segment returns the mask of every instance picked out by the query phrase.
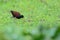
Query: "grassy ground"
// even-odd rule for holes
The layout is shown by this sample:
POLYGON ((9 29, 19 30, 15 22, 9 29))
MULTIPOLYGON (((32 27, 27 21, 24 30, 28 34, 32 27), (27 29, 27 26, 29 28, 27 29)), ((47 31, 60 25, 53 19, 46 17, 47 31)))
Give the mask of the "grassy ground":
MULTIPOLYGON (((0 29, 1 33, 0 34, 2 37, 0 37, 1 40, 6 40, 4 39, 9 40, 35 40, 34 38, 36 37, 34 36, 39 37, 38 35, 40 35, 40 33, 38 29, 39 26, 40 28, 42 24, 43 26, 42 27, 44 28, 42 34, 43 34, 47 37, 45 39, 41 39, 42 40, 52 40, 51 37, 54 33, 56 28, 56 27, 60 26, 60 0, 0 0, 0 29), (20 19, 12 18, 12 16, 10 12, 12 10, 17 11, 24 15, 24 18, 20 19), (23 36, 26 35, 28 36, 23 36), (33 36, 30 36, 31 35, 33 36)), ((38 40, 36 39, 40 40, 39 38, 35 39, 38 40)))

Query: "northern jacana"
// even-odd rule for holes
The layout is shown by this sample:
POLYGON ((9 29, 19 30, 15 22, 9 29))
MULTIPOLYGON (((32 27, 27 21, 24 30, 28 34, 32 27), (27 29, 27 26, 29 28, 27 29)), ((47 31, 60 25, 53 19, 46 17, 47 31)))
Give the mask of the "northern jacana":
POLYGON ((25 17, 18 12, 14 11, 9 11, 12 13, 13 17, 14 17, 18 19, 23 18, 25 17))

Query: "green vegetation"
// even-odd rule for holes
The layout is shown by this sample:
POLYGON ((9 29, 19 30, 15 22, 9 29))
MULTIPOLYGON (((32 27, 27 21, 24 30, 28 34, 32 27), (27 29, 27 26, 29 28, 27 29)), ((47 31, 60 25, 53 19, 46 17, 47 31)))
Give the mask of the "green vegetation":
POLYGON ((60 35, 60 0, 0 0, 0 40, 60 40, 60 37, 59 39, 60 35), (20 19, 12 18, 12 16, 10 12, 12 10, 17 11, 24 15, 24 18, 20 19))

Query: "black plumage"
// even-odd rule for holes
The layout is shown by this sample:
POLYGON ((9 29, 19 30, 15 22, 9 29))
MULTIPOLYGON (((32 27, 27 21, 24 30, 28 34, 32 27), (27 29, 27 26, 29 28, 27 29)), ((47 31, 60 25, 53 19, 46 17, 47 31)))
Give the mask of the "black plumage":
POLYGON ((12 13, 13 17, 14 17, 18 19, 23 18, 25 17, 18 12, 14 11, 9 11, 12 13))

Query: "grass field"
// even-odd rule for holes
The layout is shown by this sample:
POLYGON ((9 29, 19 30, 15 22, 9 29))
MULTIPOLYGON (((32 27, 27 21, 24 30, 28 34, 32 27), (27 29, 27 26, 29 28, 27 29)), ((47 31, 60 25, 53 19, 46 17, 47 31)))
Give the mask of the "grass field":
MULTIPOLYGON (((59 26, 60 28, 60 0, 0 0, 0 33, 1 37, 0 35, 0 40, 59 40, 60 38, 59 39, 60 35, 59 36, 57 36, 53 38, 50 37, 53 37, 55 33, 58 28, 59 26), (9 11, 13 10, 19 12, 24 15, 24 18, 20 19, 12 18, 11 12, 9 11)), ((60 33, 60 31, 58 31, 57 34, 59 32, 59 35, 60 33)))

